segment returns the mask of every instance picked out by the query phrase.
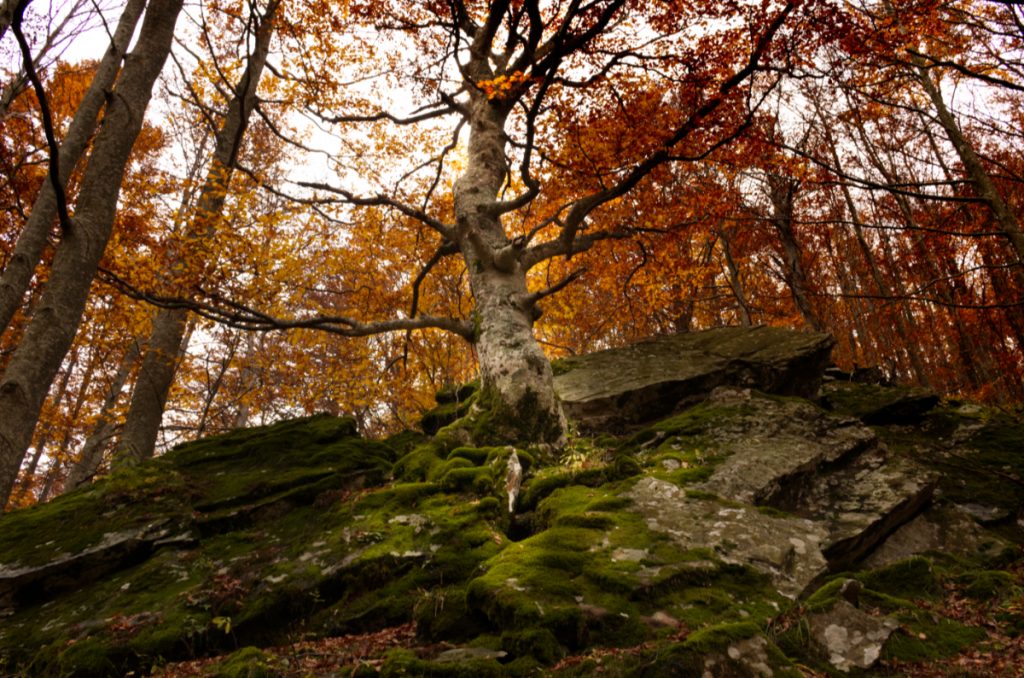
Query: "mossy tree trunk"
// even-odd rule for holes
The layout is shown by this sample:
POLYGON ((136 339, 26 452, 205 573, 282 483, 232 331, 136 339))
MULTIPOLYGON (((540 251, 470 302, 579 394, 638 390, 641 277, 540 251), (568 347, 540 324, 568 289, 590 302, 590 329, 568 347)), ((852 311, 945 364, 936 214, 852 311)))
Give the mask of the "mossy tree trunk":
MULTIPOLYGON (((523 440, 559 445, 565 441, 566 422, 554 390, 551 368, 533 333, 537 299, 528 290, 521 242, 507 237, 495 199, 506 180, 508 167, 505 153, 507 138, 503 128, 510 110, 506 103, 477 91, 473 96, 469 110, 470 134, 466 169, 454 184, 457 245, 466 263, 475 303, 475 342, 481 372, 482 402, 490 411, 490 435, 509 441, 523 440)), ((490 76, 487 70, 475 74, 481 80, 490 76)), ((470 66, 484 69, 487 64, 477 62, 470 66)))

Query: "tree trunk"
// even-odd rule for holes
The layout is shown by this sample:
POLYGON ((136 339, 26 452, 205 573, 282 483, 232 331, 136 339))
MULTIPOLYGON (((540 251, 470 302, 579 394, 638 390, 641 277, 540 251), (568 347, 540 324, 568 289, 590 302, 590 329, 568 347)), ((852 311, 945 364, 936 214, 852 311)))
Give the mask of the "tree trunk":
MULTIPOLYGON (((59 183, 63 190, 86 148, 97 124, 97 118, 107 98, 108 93, 120 70, 122 61, 145 5, 145 0, 129 0, 122 13, 110 43, 76 112, 61 143, 58 155, 59 183)), ((47 180, 42 183, 31 212, 0 279, 0 335, 6 331, 15 313, 21 305, 48 240, 53 223, 57 215, 57 196, 51 182, 47 180)))
MULTIPOLYGON (((963 134, 952 113, 946 105, 938 86, 932 79, 924 59, 916 55, 913 59, 919 81, 934 106, 939 122, 964 166, 966 172, 978 195, 988 206, 997 224, 1007 238, 1020 263, 1024 264, 1024 236, 1017 218, 1013 211, 1000 194, 991 178, 971 144, 963 134)), ((1019 279, 1024 279, 1024 274, 1019 274, 1019 279)))
POLYGON ((507 140, 503 128, 508 111, 476 92, 471 103, 468 157, 465 172, 455 181, 454 194, 458 245, 465 260, 475 301, 476 347, 481 373, 483 405, 491 410, 491 433, 497 440, 510 441, 523 440, 561 445, 565 440, 566 420, 554 391, 551 367, 532 332, 535 308, 526 283, 526 271, 520 259, 521 248, 506 237, 500 218, 493 209, 494 202, 506 178, 507 167, 504 149, 507 140))
MULTIPOLYGON (((13 19, 15 9, 19 0, 0 0, 0 41, 3 38, 13 19)), ((27 5, 29 0, 25 0, 27 5)))
POLYGON ((790 179, 777 175, 769 175, 768 179, 769 193, 772 209, 770 220, 779 235, 783 248, 786 268, 784 275, 795 303, 805 322, 814 330, 820 332, 827 332, 825 326, 810 303, 807 292, 807 280, 801 257, 801 251, 795 237, 793 227, 796 184, 790 179))
POLYGON ((722 243, 722 250, 728 271, 727 279, 731 290, 736 300, 740 317, 741 325, 748 327, 752 325, 752 320, 748 302, 743 287, 740 272, 731 252, 731 244, 726 229, 720 229, 718 233, 722 243))
POLYGON ((114 409, 131 371, 139 357, 141 348, 139 340, 133 340, 126 353, 122 358, 118 368, 108 388, 99 417, 94 428, 87 438, 77 460, 71 469, 63 489, 65 493, 75 489, 89 481, 96 473, 102 461, 105 443, 113 436, 115 428, 114 409))
MULTIPOLYGON (((174 380, 188 316, 187 309, 159 309, 155 317, 146 352, 136 380, 120 443, 115 454, 115 463, 131 463, 152 457, 170 388, 174 380)), ((195 209, 195 216, 189 225, 183 240, 197 244, 212 240, 216 234, 216 222, 222 212, 228 188, 251 114, 257 102, 257 89, 268 55, 274 17, 279 4, 276 0, 270 3, 257 28, 255 46, 228 106, 228 112, 217 135, 214 155, 195 209)), ((189 253, 183 252, 179 260, 172 264, 176 274, 187 280, 201 276, 201 272, 187 264, 189 253)), ((188 289, 179 288, 174 293, 184 297, 189 294, 188 289)))
POLYGON ((0 382, 0 497, 9 492, 31 439, 44 398, 79 325, 92 282, 112 230, 122 181, 132 147, 141 129, 154 84, 168 56, 182 0, 153 0, 146 13, 136 48, 127 59, 116 89, 108 103, 105 117, 86 168, 74 217, 55 254, 49 280, 38 307, 0 382))

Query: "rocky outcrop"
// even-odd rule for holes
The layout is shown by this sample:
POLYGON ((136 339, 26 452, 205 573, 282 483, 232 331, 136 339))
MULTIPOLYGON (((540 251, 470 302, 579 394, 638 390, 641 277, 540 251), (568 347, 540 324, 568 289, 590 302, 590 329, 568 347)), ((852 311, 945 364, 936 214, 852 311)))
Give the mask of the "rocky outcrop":
POLYGON ((844 397, 820 403, 812 399, 822 337, 763 328, 714 330, 571 361, 561 386, 601 381, 571 380, 604 363, 610 393, 578 403, 612 428, 573 438, 562 454, 545 447, 468 447, 442 425, 474 399, 470 388, 441 393, 434 437, 408 431, 384 442, 361 439, 348 418, 314 417, 202 440, 34 508, 0 518, 0 674, 119 676, 171 662, 162 675, 399 675, 472 676, 592 675, 776 677, 800 670, 901 673, 905 662, 951 662, 993 630, 1003 640, 1024 626, 1016 596, 1024 585, 1016 519, 1024 500, 1021 420, 980 407, 940 404, 892 424, 865 425, 874 418, 860 403, 902 399, 876 384, 843 383, 844 397), (686 372, 688 359, 699 352, 719 367, 686 372), (664 380, 656 374, 670 345, 676 375, 664 380), (977 600, 974 616, 961 613, 977 600))
POLYGON ((685 405, 700 401, 717 386, 726 385, 751 387, 765 392, 811 398, 816 396, 833 342, 828 335, 766 327, 728 327, 696 333, 669 335, 624 347, 562 360, 556 366, 555 387, 567 416, 584 428, 605 430, 657 419, 685 405))

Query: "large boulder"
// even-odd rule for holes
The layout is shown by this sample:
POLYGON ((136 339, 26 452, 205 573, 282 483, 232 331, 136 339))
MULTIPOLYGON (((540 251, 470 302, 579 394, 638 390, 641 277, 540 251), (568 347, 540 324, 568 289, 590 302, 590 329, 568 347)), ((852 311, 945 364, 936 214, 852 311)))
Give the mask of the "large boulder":
POLYGON ((556 366, 555 387, 567 416, 585 429, 608 429, 657 419, 685 405, 700 401, 717 386, 727 385, 751 387, 768 393, 813 398, 817 394, 834 340, 829 335, 762 326, 758 327, 728 327, 699 332, 663 336, 628 346, 561 360, 556 366))

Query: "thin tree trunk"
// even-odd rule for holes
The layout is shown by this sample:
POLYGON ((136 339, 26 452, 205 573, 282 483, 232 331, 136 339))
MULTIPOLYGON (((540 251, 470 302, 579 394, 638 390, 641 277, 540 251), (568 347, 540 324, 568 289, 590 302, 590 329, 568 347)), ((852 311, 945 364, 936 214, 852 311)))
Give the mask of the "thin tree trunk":
POLYGON ((141 352, 140 340, 134 339, 121 360, 117 370, 107 390, 98 420, 85 442, 77 460, 71 469, 62 492, 68 492, 86 483, 94 476, 102 462, 104 447, 114 434, 116 428, 115 407, 126 382, 141 352))
MULTIPOLYGON (((51 431, 44 429, 35 441, 35 449, 27 467, 20 477, 19 490, 15 493, 19 504, 30 490, 32 479, 36 473, 43 453, 49 442, 49 435, 51 431)), ((53 398, 55 404, 58 408, 67 391, 71 376, 77 363, 79 353, 76 349, 71 355, 65 370, 64 370, 53 398)), ((6 496, 0 498, 0 506, 6 506, 12 497, 6 496)))
MULTIPOLYGON (((58 157, 60 187, 63 191, 85 150, 97 124, 97 119, 120 69, 123 59, 147 0, 128 0, 122 13, 110 43, 84 96, 78 107, 61 144, 58 157)), ((57 214, 57 196, 51 181, 43 181, 32 210, 0 279, 0 334, 5 333, 15 313, 21 305, 49 238, 50 232, 57 214)))
POLYGON ((44 398, 80 323, 91 285, 112 230, 125 169, 134 143, 140 131, 155 82, 168 56, 182 0, 152 0, 142 26, 137 47, 127 59, 116 89, 108 101, 106 113, 85 171, 73 221, 56 250, 49 280, 36 311, 0 382, 0 410, 4 415, 0 422, 0 497, 9 492, 31 439, 44 398))
MULTIPOLYGON (((1024 266, 1024 236, 1017 218, 1012 209, 1001 196, 971 143, 967 140, 945 102, 938 86, 932 79, 924 59, 919 56, 913 56, 913 62, 917 72, 917 78, 934 106, 939 122, 959 157, 976 192, 989 208, 997 224, 1006 236, 1020 263, 1024 266)), ((1024 279, 1024 273, 1018 273, 1018 279, 1024 279)))
POLYGON ((236 335, 230 343, 228 353, 217 363, 217 372, 212 384, 208 386, 207 391, 203 399, 203 405, 196 431, 197 438, 205 435, 211 413, 213 404, 223 385, 224 379, 237 351, 238 339, 236 335))
POLYGON ((752 326, 752 321, 748 302, 745 295, 739 270, 732 255, 730 241, 725 229, 721 229, 718 234, 722 242, 722 249, 728 272, 727 280, 737 302, 741 324, 745 326, 752 326))
POLYGON ((777 175, 769 175, 768 179, 769 193, 772 209, 770 220, 779 236, 782 244, 786 268, 785 277, 795 303, 805 322, 817 332, 827 332, 826 327, 815 311, 808 298, 806 273, 801 258, 801 250, 796 240, 793 227, 796 184, 790 179, 777 175))
MULTIPOLYGON (((115 454, 115 463, 131 463, 150 458, 153 454, 168 395, 176 372, 178 357, 188 318, 188 310, 181 308, 158 310, 132 395, 121 439, 115 454)), ((185 241, 210 241, 216 234, 216 222, 222 212, 228 188, 251 114, 257 102, 257 88, 267 59, 274 18, 279 2, 273 0, 257 26, 255 46, 228 107, 228 112, 217 135, 214 156, 196 206, 195 215, 186 232, 185 241)), ((179 275, 186 278, 196 277, 202 273, 185 263, 190 253, 184 252, 175 266, 179 275)), ((189 290, 179 289, 178 294, 187 295, 189 290)))

